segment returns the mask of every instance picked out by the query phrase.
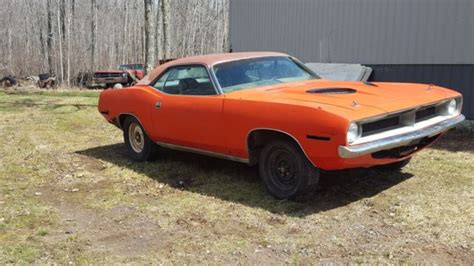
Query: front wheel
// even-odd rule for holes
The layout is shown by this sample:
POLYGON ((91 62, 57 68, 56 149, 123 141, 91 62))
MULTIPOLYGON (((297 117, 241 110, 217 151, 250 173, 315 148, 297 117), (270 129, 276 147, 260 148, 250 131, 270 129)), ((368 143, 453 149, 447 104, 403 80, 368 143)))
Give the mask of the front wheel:
POLYGON ((291 142, 278 140, 269 143, 265 146, 260 154, 259 163, 259 173, 265 187, 270 194, 276 198, 281 199, 293 199, 306 196, 314 191, 319 181, 319 170, 312 165, 298 146, 291 142))
POLYGON ((150 140, 145 131, 141 125, 136 118, 132 117, 127 117, 124 123, 123 130, 124 141, 127 148, 127 153, 133 160, 138 161, 148 161, 153 159, 155 154, 156 145, 150 140))

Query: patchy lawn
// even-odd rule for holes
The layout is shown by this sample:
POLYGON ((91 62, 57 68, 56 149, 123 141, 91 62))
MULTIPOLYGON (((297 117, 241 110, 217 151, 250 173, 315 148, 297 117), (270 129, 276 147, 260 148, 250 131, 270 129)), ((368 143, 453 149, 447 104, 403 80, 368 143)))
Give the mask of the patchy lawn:
POLYGON ((13 94, 0 93, 0 263, 135 263, 153 262, 189 264, 202 263, 265 263, 364 262, 462 264, 471 264, 474 258, 474 133, 465 131, 449 133, 437 145, 418 154, 402 172, 389 174, 371 170, 356 170, 324 174, 316 197, 306 203, 273 200, 260 186, 256 170, 239 163, 163 149, 158 160, 151 163, 133 163, 126 157, 121 132, 103 119, 96 109, 98 92, 17 93, 13 94))

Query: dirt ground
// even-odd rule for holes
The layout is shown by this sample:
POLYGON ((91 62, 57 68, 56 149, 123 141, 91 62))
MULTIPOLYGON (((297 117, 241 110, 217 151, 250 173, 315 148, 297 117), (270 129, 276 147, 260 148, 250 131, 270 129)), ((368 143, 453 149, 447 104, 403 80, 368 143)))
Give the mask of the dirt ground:
POLYGON ((260 185, 256 170, 239 163, 163 149, 155 162, 133 163, 126 157, 121 132, 103 119, 96 109, 98 92, 24 92, 6 93, 0 92, 0 264, 21 263, 101 264, 106 263, 226 264, 235 263, 255 264, 338 263, 402 263, 471 264, 474 260, 474 133, 464 129, 450 133, 434 146, 419 153, 402 172, 386 173, 371 169, 324 173, 316 195, 307 203, 274 200, 260 185))

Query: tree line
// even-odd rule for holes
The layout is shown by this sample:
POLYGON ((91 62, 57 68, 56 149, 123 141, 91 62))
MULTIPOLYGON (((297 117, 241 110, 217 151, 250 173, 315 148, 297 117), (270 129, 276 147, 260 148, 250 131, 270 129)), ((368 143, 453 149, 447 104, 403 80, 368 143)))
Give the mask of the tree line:
POLYGON ((90 73, 98 69, 115 68, 119 63, 145 63, 148 69, 158 64, 159 60, 185 57, 191 55, 215 53, 229 50, 228 37, 228 0, 143 0, 137 1, 115 0, 0 0, 0 26, 0 35, 0 70, 11 73, 19 77, 49 73, 56 74, 59 83, 73 84, 81 74, 90 73))

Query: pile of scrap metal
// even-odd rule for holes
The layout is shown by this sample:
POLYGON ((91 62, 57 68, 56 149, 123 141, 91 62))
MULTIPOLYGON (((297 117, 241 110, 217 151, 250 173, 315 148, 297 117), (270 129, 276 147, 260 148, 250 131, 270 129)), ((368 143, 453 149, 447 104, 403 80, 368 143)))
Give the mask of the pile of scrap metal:
POLYGON ((8 66, 4 65, 0 65, 0 86, 3 87, 11 87, 17 84, 17 81, 15 76, 13 72, 8 66))
POLYGON ((372 72, 372 68, 368 67, 358 64, 347 64, 325 63, 306 63, 305 65, 313 71, 324 79, 346 81, 358 81, 367 82, 372 72))
POLYGON ((39 76, 39 80, 37 83, 38 87, 43 88, 52 88, 56 86, 56 77, 55 75, 45 74, 40 74, 39 76))
POLYGON ((34 81, 39 88, 45 88, 43 89, 53 88, 57 85, 56 78, 56 76, 55 75, 44 73, 46 74, 39 74, 39 76, 31 76, 27 77, 27 80, 34 81))
POLYGON ((6 76, 0 79, 0 85, 4 87, 11 87, 17 84, 16 78, 13 76, 6 76))

